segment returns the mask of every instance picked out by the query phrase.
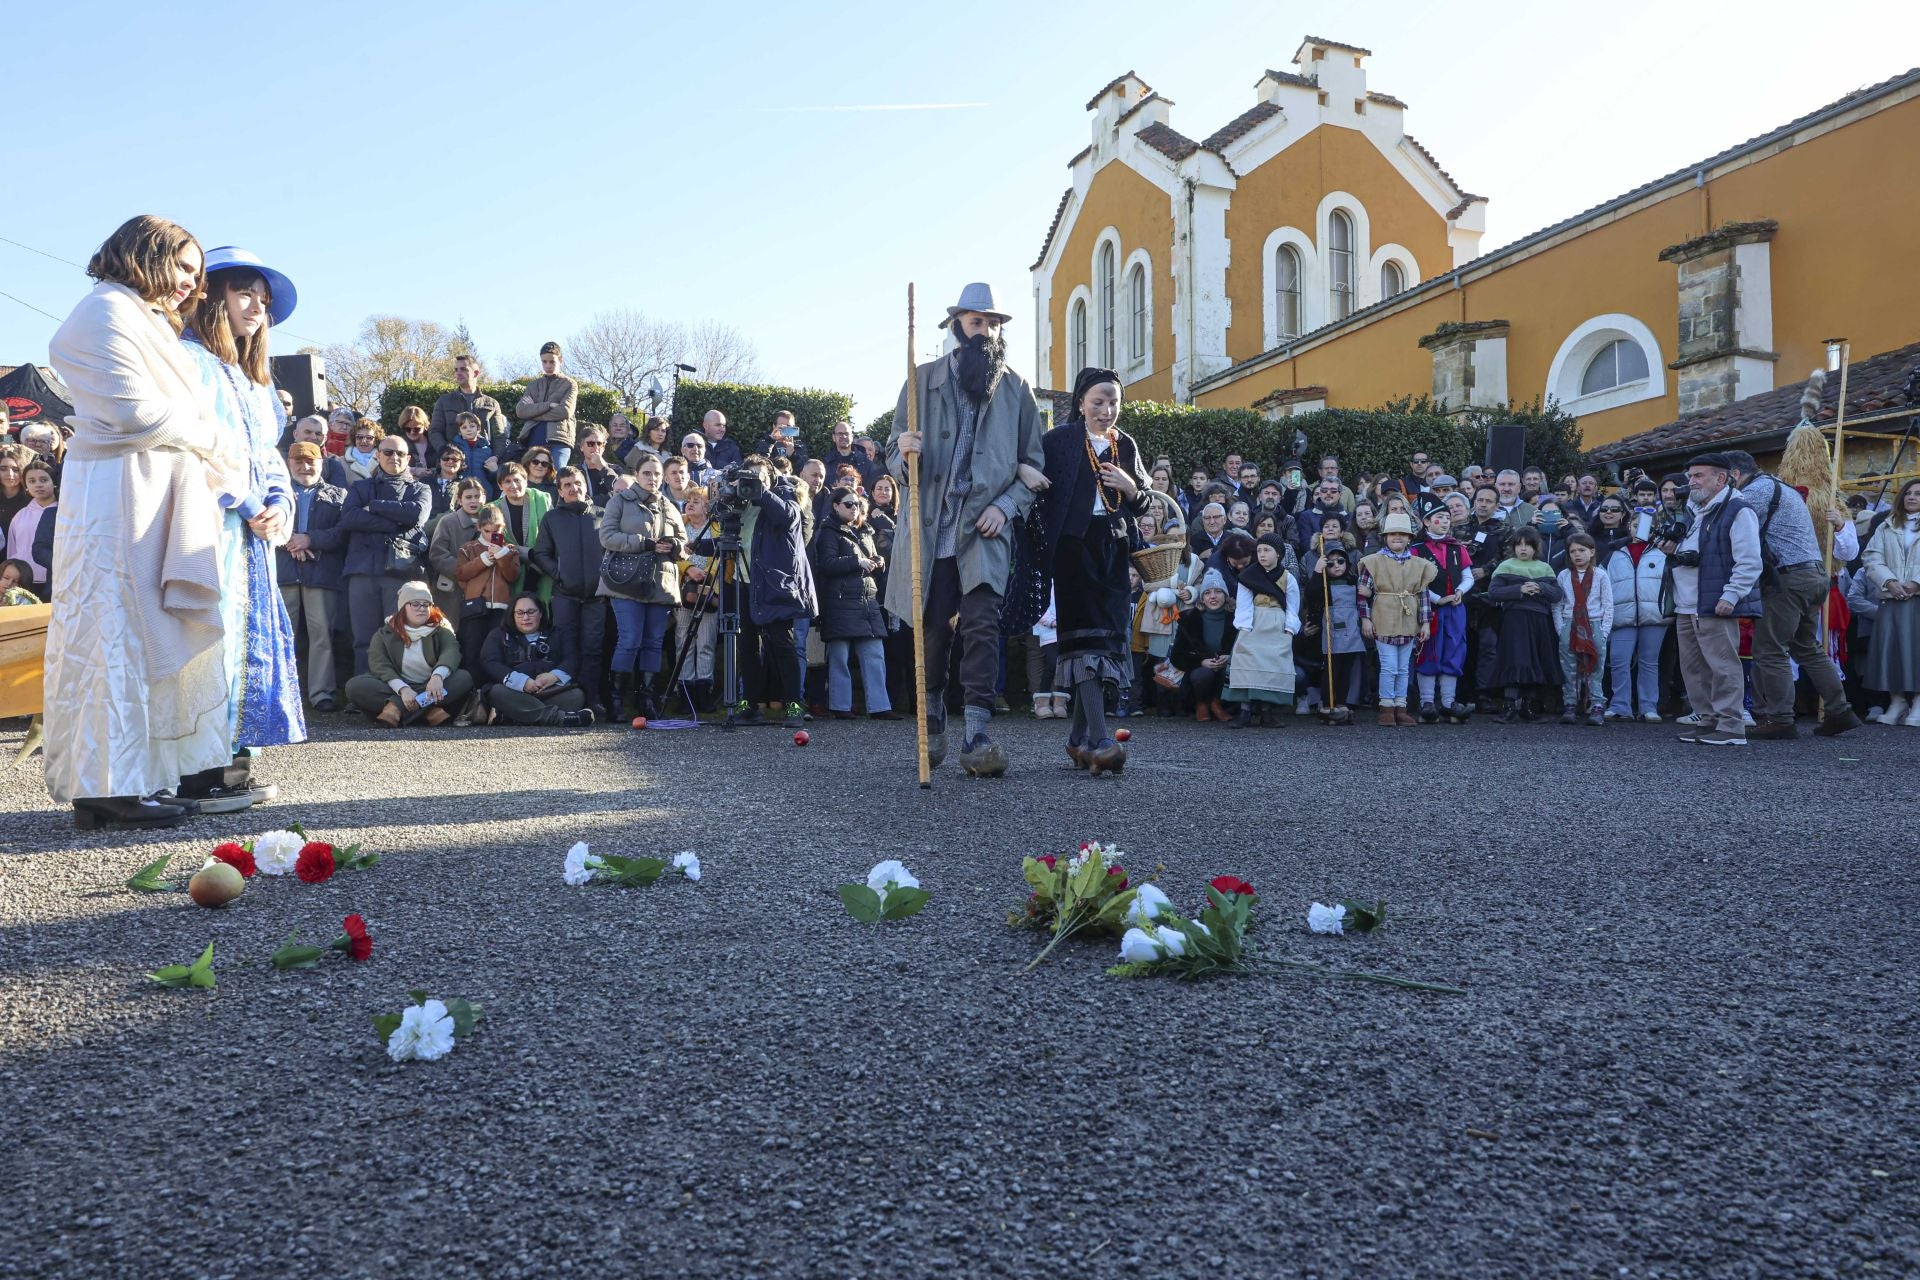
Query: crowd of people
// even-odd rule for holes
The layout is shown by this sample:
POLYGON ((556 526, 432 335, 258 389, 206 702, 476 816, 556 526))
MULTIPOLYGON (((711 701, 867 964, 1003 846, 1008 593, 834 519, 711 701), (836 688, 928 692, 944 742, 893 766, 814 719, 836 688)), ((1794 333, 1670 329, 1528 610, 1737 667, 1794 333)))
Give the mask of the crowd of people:
POLYGON ((1080 373, 1067 420, 1047 431, 1030 386, 1004 366, 1006 313, 976 284, 949 311, 952 351, 916 369, 885 445, 837 422, 822 456, 810 456, 791 412, 776 412, 749 450, 724 415, 583 423, 558 343, 512 407, 484 395, 478 359, 457 358, 454 390, 386 426, 346 408, 297 418, 266 372, 267 335, 295 306, 293 282, 244 249, 208 251, 172 223, 135 218, 104 245, 89 270, 101 283, 55 336, 51 360, 76 395, 72 434, 32 428, 0 447, 0 601, 57 603, 48 659, 48 706, 139 706, 135 715, 66 718, 48 740, 48 788, 85 822, 169 823, 197 811, 233 811, 271 794, 250 772, 259 749, 304 740, 306 714, 345 710, 392 729, 497 723, 570 727, 724 709, 733 722, 898 716, 925 697, 934 767, 946 756, 948 712, 964 711, 961 764, 988 776, 1008 767, 988 722, 1021 704, 1037 718, 1072 720, 1067 755, 1092 773, 1120 771, 1126 755, 1108 720, 1157 713, 1242 728, 1315 713, 1334 724, 1371 710, 1382 728, 1463 723, 1473 714, 1589 725, 1679 717, 1687 740, 1713 746, 1796 736, 1795 712, 1819 710, 1818 734, 1842 733, 1867 719, 1920 727, 1920 480, 1879 501, 1815 507, 1740 452, 1710 453, 1663 477, 1457 469, 1415 450, 1403 475, 1347 475, 1338 456, 1281 459, 1275 475, 1238 453, 1178 476, 1124 432, 1120 379, 1107 369, 1080 373), (905 464, 921 453, 924 591, 915 599, 903 570, 905 464), (721 613, 738 610, 739 684, 722 687, 721 613), (925 628, 927 688, 912 688, 912 625, 925 628))

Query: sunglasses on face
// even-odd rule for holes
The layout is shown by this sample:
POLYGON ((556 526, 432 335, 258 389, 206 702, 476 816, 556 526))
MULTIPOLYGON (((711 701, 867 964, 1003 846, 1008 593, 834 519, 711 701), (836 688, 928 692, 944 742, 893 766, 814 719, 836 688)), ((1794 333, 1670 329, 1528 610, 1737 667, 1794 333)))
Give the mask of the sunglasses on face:
POLYGON ((408 451, 401 449, 383 448, 378 451, 380 456, 387 457, 405 457, 408 451))
POLYGON ((537 459, 530 459, 527 464, 529 468, 547 468, 552 465, 545 461, 537 459))

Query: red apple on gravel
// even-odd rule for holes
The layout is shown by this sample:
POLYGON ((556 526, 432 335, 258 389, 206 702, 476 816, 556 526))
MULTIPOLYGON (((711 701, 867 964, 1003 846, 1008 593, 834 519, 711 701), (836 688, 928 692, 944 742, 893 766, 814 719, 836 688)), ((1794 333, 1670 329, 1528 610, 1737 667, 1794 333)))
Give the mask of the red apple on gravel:
POLYGON ((1132 736, 1130 729, 1124 728, 1118 728, 1114 735, 1117 742, 1124 743, 1130 741, 1132 736))
POLYGON ((192 876, 188 885, 188 892, 193 901, 204 907, 220 907, 240 896, 244 887, 244 880, 237 868, 226 863, 215 861, 204 867, 192 876))
POLYGON ((632 729, 639 730, 644 730, 647 726, 647 718, 643 716, 636 716, 631 723, 632 729))
POLYGON ((810 742, 810 735, 804 730, 796 732, 793 737, 794 745, 804 747, 810 742))

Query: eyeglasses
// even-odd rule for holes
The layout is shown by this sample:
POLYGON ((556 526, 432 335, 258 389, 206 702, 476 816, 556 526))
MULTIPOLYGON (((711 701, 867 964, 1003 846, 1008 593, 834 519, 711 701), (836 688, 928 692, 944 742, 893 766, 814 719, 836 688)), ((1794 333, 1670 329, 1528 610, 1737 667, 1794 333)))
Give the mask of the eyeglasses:
POLYGON ((403 457, 407 456, 407 450, 401 449, 383 448, 378 451, 380 456, 387 457, 403 457))
POLYGON ((528 617, 537 617, 541 615, 541 610, 534 608, 520 608, 514 610, 515 616, 528 617))

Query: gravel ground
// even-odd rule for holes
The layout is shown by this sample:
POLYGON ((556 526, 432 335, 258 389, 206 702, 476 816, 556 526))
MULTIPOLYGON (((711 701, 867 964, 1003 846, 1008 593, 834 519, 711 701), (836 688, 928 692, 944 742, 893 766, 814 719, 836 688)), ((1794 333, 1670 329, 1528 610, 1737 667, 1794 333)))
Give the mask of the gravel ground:
POLYGON ((481 731, 395 739, 330 715, 315 744, 269 757, 284 798, 266 809, 155 834, 77 835, 43 797, 38 763, 0 771, 0 1055, 9 1105, 1 1156, 0 1276, 979 1276, 1806 1277, 1920 1274, 1920 1034, 1912 758, 1902 729, 1714 753, 1676 743, 1671 726, 1249 730, 1140 719, 1129 774, 1099 781, 1064 771, 1053 724, 1002 720, 1017 772, 997 783, 943 771, 930 793, 914 787, 907 725, 819 723, 805 751, 780 732, 481 731), (1268 973, 1198 985, 1105 979, 1110 945, 1069 946, 1032 976, 1018 973, 1041 941, 1002 922, 1024 895, 1017 859, 1092 836, 1119 842, 1181 902, 1222 871, 1258 885, 1268 954, 1466 985, 1463 999, 1268 973), (118 887, 145 860, 288 822, 387 853, 380 867, 315 886, 259 880, 222 912, 118 887), (368 1024, 418 986, 485 1005, 480 1031, 439 1063, 389 1064, 368 1024), (706 878, 634 891, 566 888, 559 863, 576 838, 607 852, 701 852, 706 878), (885 928, 853 925, 832 891, 883 856, 902 856, 935 896, 921 917, 885 928), (277 975, 263 961, 293 927, 324 943, 353 909, 372 923, 373 959, 277 975), (1320 938, 1304 931, 1309 900, 1379 895, 1390 926, 1372 938, 1320 938), (216 992, 149 990, 141 972, 194 954, 216 940, 216 992))

